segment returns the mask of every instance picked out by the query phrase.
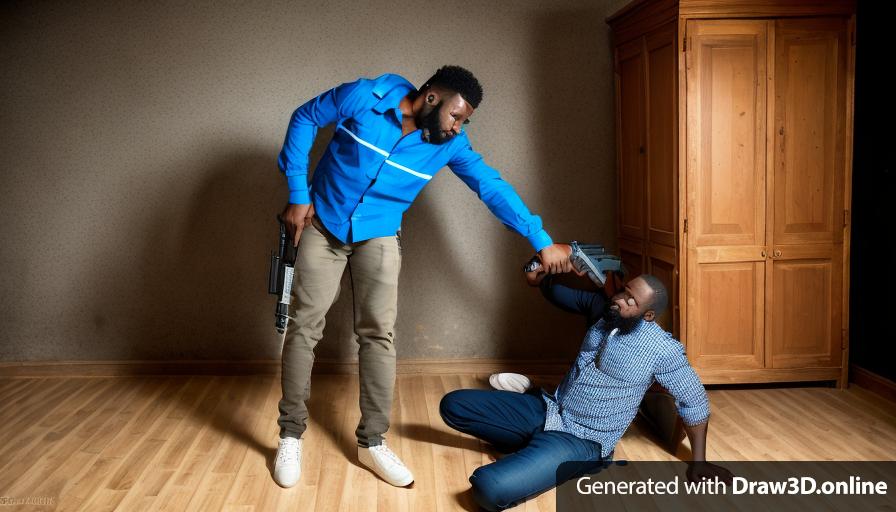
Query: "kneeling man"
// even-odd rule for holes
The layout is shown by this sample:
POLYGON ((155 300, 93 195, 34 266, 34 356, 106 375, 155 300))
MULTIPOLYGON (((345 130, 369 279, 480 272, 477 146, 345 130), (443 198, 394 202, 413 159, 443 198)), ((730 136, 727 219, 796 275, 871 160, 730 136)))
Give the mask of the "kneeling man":
POLYGON ((647 274, 636 277, 609 300, 603 292, 583 291, 556 284, 552 275, 542 282, 543 274, 537 279, 530 278, 530 284, 540 284, 545 297, 560 308, 587 316, 589 327, 575 362, 553 394, 540 390, 524 393, 496 390, 464 389, 450 392, 441 400, 440 413, 446 425, 492 444, 498 451, 510 454, 473 472, 470 478, 474 498, 481 507, 491 511, 509 508, 568 480, 597 470, 604 460, 611 460, 615 446, 634 418, 644 394, 655 380, 673 394, 690 441, 694 460, 687 473, 690 480, 705 477, 727 479, 730 474, 723 468, 705 462, 705 444, 709 413, 708 399, 702 384, 686 358, 683 345, 653 321, 668 306, 667 291, 658 278, 647 274), (564 464, 562 474, 557 472, 561 463, 574 461, 580 464, 564 464))

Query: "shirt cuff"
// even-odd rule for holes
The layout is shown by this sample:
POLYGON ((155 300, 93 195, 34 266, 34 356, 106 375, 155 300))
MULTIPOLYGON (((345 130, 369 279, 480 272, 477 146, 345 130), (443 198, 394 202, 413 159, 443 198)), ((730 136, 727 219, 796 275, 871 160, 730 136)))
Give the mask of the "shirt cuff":
POLYGON ((306 175, 288 176, 287 178, 287 182, 289 190, 289 195, 288 202, 291 204, 310 204, 311 202, 308 184, 306 175))
POLYGON ((536 253, 544 248, 553 244, 552 238, 548 235, 546 231, 542 229, 532 235, 527 236, 527 238, 530 243, 535 249, 536 253))
POLYGON ((679 407, 679 414, 683 421, 688 426, 697 426, 709 420, 709 412, 708 407, 679 407))
POLYGON ((291 204, 310 204, 311 202, 310 195, 308 190, 292 190, 289 192, 288 203, 291 204))
POLYGON ((699 420, 681 418, 683 422, 687 427, 692 427, 700 425, 707 422, 709 420, 709 416, 706 416, 699 420))

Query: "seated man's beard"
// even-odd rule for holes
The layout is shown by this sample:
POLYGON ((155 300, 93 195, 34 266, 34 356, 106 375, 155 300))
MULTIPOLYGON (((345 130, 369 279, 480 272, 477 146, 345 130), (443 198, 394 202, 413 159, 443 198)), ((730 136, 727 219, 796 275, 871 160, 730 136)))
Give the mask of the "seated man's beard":
POLYGON ((430 113, 420 119, 419 123, 423 133, 423 138, 428 142, 435 144, 443 144, 449 141, 453 135, 448 135, 441 129, 439 113, 442 105, 441 100, 430 113))
POLYGON ((641 317, 623 318, 620 314, 619 310, 610 306, 614 305, 610 301, 605 307, 604 313, 603 317, 606 325, 610 330, 614 329, 618 329, 620 334, 626 334, 635 329, 642 320, 641 317))

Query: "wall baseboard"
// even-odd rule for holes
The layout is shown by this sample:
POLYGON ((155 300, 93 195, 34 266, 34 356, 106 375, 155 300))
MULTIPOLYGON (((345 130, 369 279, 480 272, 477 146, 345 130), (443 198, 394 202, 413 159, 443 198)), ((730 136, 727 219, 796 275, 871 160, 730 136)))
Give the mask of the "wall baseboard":
MULTIPOLYGON (((190 360, 172 361, 146 360, 142 361, 50 361, 0 362, 0 378, 15 377, 93 377, 165 375, 280 375, 281 362, 277 360, 246 360, 240 361, 218 360, 190 360)), ((458 359, 427 360, 421 359, 397 360, 397 373, 401 375, 426 374, 430 375, 475 374, 501 372, 513 372, 531 375, 563 375, 571 365, 570 361, 551 360, 458 359)), ((357 361, 349 362, 319 359, 315 363, 314 374, 358 374, 357 361)))
POLYGON ((869 390, 881 396, 886 399, 896 402, 896 382, 888 379, 873 372, 852 364, 849 368, 849 381, 869 390))

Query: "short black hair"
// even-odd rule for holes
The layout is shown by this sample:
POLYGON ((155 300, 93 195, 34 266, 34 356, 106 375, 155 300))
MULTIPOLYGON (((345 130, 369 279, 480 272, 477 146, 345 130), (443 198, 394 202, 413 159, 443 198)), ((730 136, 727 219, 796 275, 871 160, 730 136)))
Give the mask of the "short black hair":
POLYGON ((666 309, 668 305, 668 293, 666 287, 656 276, 649 274, 643 274, 638 277, 644 280, 653 291, 653 297, 648 307, 648 309, 654 310, 656 316, 661 315, 666 309))
POLYGON ((431 86, 438 86, 459 93, 474 109, 478 107, 482 99, 483 93, 482 88, 478 81, 472 73, 463 67, 452 65, 445 65, 438 69, 436 73, 429 79, 425 83, 421 88, 421 90, 431 86))

